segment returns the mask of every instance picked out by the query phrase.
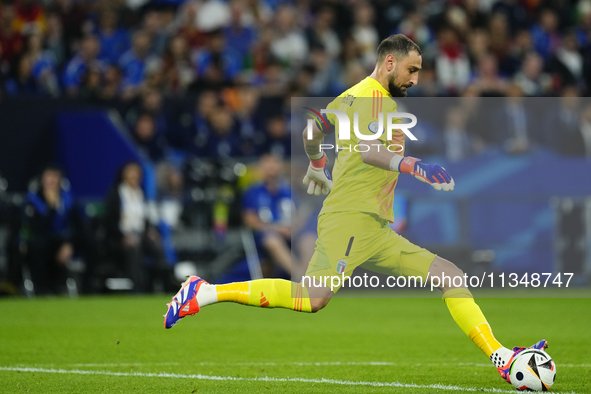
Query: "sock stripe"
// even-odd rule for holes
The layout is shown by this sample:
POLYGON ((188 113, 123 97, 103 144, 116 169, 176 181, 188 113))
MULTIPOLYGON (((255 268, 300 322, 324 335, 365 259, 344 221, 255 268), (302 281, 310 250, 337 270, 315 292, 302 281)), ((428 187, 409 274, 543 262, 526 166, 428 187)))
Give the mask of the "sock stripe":
POLYGON ((301 285, 297 285, 296 288, 296 295, 295 308, 293 308, 297 311, 301 311, 302 303, 302 287, 301 285))

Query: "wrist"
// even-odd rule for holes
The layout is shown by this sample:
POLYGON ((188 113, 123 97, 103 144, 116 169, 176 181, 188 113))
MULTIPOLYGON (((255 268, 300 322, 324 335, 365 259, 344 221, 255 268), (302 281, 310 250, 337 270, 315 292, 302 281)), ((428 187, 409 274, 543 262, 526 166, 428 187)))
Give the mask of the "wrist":
POLYGON ((400 161, 399 166, 399 172, 414 175, 415 163, 421 160, 411 157, 407 156, 409 157, 405 157, 400 161))
POLYGON ((315 155, 309 156, 310 161, 312 166, 316 168, 324 168, 326 164, 327 159, 325 154, 323 153, 325 152, 319 152, 321 153, 315 155))
POLYGON ((404 158, 403 156, 396 154, 395 154, 390 161, 389 167, 391 171, 399 172, 400 171, 399 168, 400 163, 404 158))

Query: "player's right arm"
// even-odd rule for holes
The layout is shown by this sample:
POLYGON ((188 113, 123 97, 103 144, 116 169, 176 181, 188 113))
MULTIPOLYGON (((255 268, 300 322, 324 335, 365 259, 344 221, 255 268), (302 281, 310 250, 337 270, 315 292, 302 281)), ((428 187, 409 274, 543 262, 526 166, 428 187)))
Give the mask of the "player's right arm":
POLYGON ((388 151, 382 147, 377 146, 375 140, 370 141, 360 140, 358 145, 367 145, 369 149, 361 149, 361 155, 362 161, 366 164, 390 171, 395 171, 412 175, 417 179, 430 185, 437 190, 450 191, 454 189, 455 183, 453 179, 444 168, 437 164, 428 164, 424 163, 419 159, 408 156, 405 157, 397 153, 388 151))
POLYGON ((332 188, 333 184, 331 176, 326 168, 327 160, 326 154, 321 149, 321 145, 324 140, 325 134, 314 124, 312 128, 312 134, 310 137, 306 128, 303 132, 304 149, 310 161, 307 172, 303 180, 304 185, 308 185, 307 194, 324 195, 328 194, 332 188))

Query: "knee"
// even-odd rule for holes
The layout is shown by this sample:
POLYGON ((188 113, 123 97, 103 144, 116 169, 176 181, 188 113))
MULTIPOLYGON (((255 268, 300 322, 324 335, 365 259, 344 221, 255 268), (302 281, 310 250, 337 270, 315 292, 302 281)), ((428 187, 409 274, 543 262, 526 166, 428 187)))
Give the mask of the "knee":
POLYGON ((314 313, 318 312, 326 306, 330 300, 330 298, 311 298, 310 300, 311 308, 311 312, 314 313))
POLYGON ((445 259, 438 257, 436 257, 429 271, 431 277, 437 279, 438 281, 436 286, 443 292, 455 288, 464 288, 465 284, 463 278, 464 272, 453 263, 445 259), (463 279, 457 279, 453 280, 458 277, 463 279))

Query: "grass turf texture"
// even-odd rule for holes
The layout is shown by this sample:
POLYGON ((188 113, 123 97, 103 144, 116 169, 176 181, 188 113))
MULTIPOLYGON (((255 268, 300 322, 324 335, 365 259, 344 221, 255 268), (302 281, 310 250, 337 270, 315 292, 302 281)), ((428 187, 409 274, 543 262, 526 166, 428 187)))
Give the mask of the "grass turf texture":
MULTIPOLYGON (((484 354, 474 346, 455 324, 441 299, 373 299, 339 298, 332 300, 326 309, 314 315, 276 309, 269 310, 232 304, 222 304, 204 308, 198 315, 186 318, 171 330, 164 330, 162 315, 170 298, 161 296, 140 297, 93 297, 77 299, 0 299, 0 367, 55 369, 124 373, 120 375, 56 373, 0 370, 0 393, 108 393, 279 392, 285 393, 318 392, 458 393, 463 388, 511 391, 513 387, 502 381, 484 354), (318 382, 323 378, 342 381, 391 382, 420 385, 420 387, 382 387, 318 382), (245 378, 245 380, 208 380, 186 377, 145 376, 149 373, 166 373, 245 378), (258 377, 302 379, 307 381, 261 381, 247 380, 258 377), (456 386, 453 390, 427 386, 438 384, 456 386)), ((508 346, 529 345, 543 337, 550 341, 549 353, 557 363, 557 380, 551 391, 591 393, 591 299, 479 299, 479 304, 488 318, 498 339, 508 346)))

